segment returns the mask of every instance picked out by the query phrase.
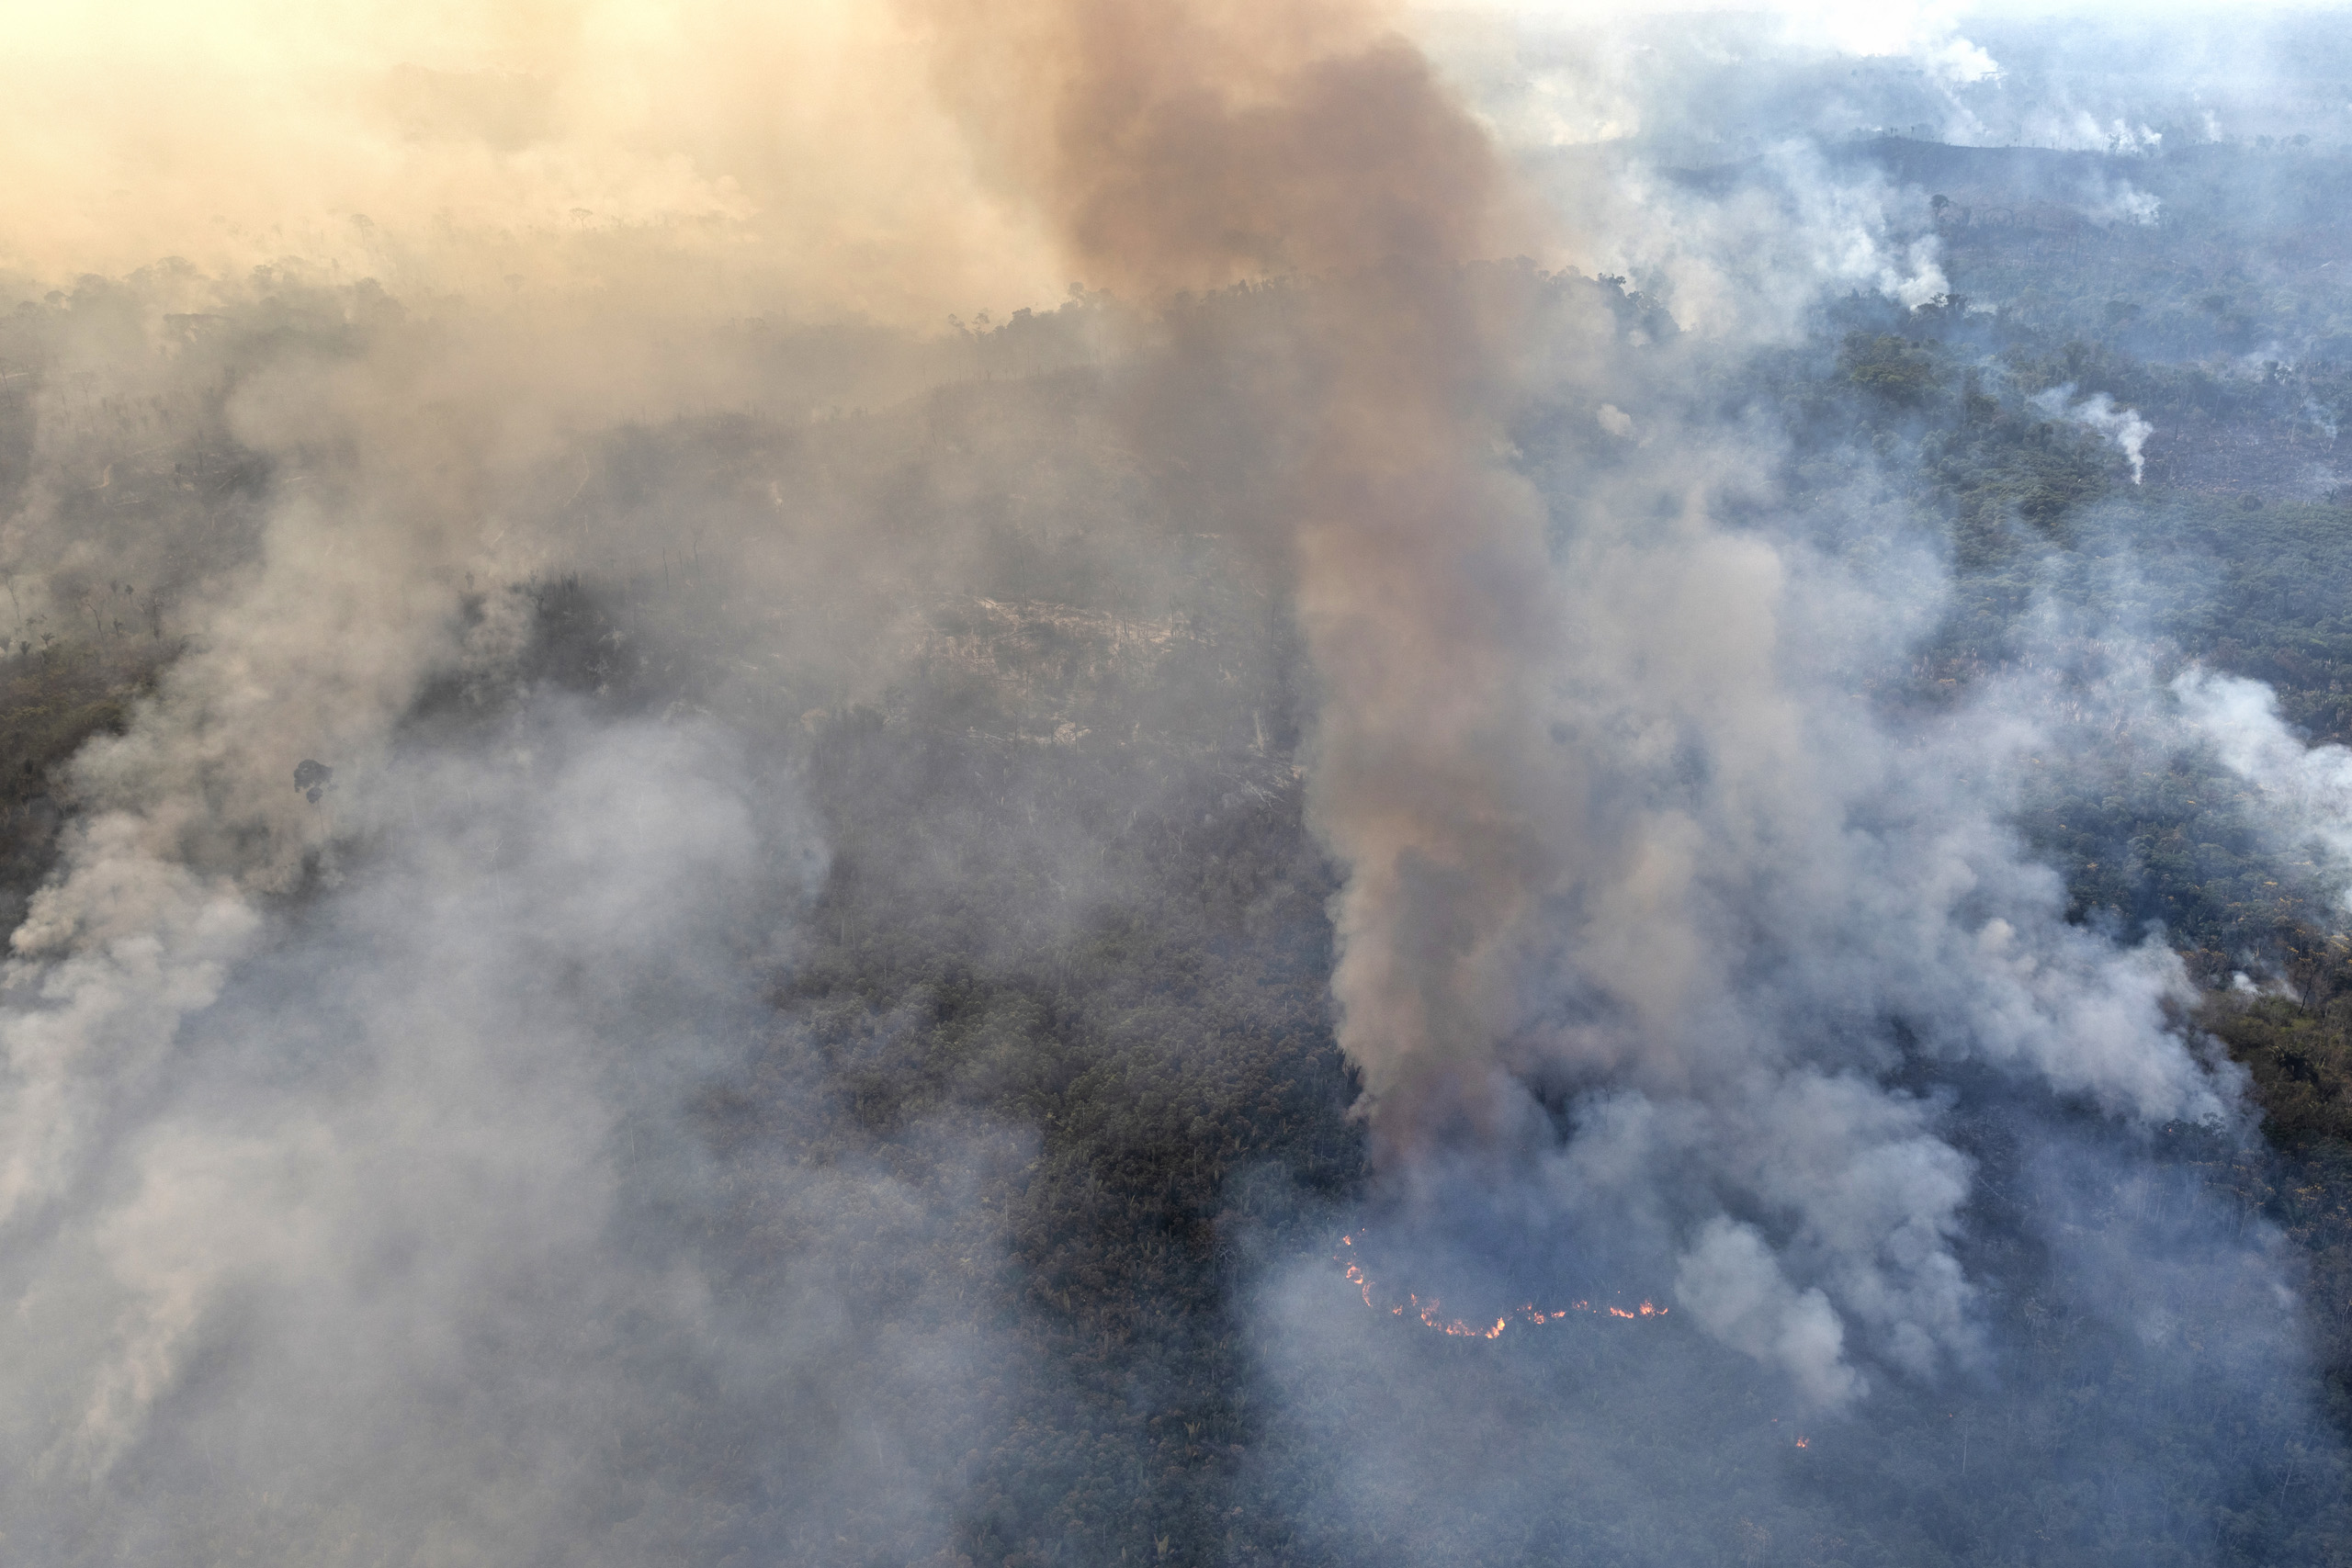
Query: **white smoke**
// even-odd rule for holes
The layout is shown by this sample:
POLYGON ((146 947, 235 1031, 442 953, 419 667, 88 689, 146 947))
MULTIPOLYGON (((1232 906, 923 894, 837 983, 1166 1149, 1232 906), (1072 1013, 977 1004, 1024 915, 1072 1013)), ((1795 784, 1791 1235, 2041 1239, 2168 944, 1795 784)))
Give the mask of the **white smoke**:
POLYGON ((2086 199, 2084 212, 2092 221, 2106 224, 2123 223, 2143 228, 2157 222, 2162 208, 2161 198, 2136 187, 2129 180, 2118 180, 2110 186, 2102 181, 2094 186, 2086 199))
POLYGON ((1722 1341, 1761 1360, 1788 1367, 1803 1397, 1817 1408, 1842 1404, 1864 1390, 1863 1382, 1844 1360, 1844 1325, 1818 1287, 1798 1292, 1788 1281, 1766 1241, 1754 1227, 1719 1216, 1704 1222, 1679 1264, 1675 1283, 1676 1297, 1690 1306, 1701 1323, 1722 1341))
MULTIPOLYGON (((31 473, 0 530, 11 570, 63 605, 101 569, 138 581, 141 643, 177 655, 53 783, 75 811, 0 977, 0 1501, 11 1552, 31 1560, 187 1561, 222 1539, 288 1562, 355 1538, 464 1562, 688 1560, 846 1537, 916 1557, 946 1544, 960 1451, 903 1413, 959 1404, 958 1379, 1004 1359, 965 1330, 877 1325, 874 1303, 962 1288, 1001 1253, 969 1191, 1018 1142, 943 1134, 935 1180, 843 1163, 821 1173, 767 1167, 738 1194, 780 1232, 747 1239, 685 1107, 781 1025, 754 988, 783 959, 824 856, 788 774, 714 722, 593 723, 537 699, 524 667, 535 611, 517 583, 590 553, 639 573, 690 539, 724 549, 774 615, 805 572, 834 607, 794 621, 854 660, 873 637, 832 626, 874 582, 825 566, 832 504, 819 484, 748 531, 577 506, 601 432, 624 420, 759 394, 804 408, 808 367, 752 329, 604 276, 598 287, 491 302, 163 268, 18 311, 50 386, 31 405, 31 473), (696 1504, 684 1450, 649 1434, 684 1404, 753 1440, 741 1462, 781 1476, 782 1517, 754 1527, 696 1504), (305 756, 334 766, 335 789, 311 801, 293 783, 305 756), (206 465, 222 451, 267 479, 227 487, 206 465), (902 1379, 847 1353, 878 1330, 902 1379), (721 1257, 677 1244, 736 1228, 721 1257), (436 689, 463 717, 418 723, 436 689)), ((846 378, 854 386, 959 373, 970 355, 919 343, 846 378)), ((815 1081, 796 1091, 803 1147, 835 1116, 815 1081)), ((768 1066, 819 1078, 787 1040, 768 1066)))
POLYGON ((1729 1342, 1780 1360, 1815 1398, 1845 1398, 1865 1389, 1852 1350, 1924 1377, 1979 1353, 1972 1289, 1951 1247, 1970 1190, 1968 1163, 1940 1136, 1935 1105, 1885 1085, 1905 1062, 1969 1063, 2147 1123, 2222 1117, 2231 1101, 2165 1020, 2189 991, 2177 960, 2158 943, 2126 950, 2067 922, 2060 878, 2025 860, 2003 822, 2038 732, 1995 707, 1962 713, 1943 730, 1898 739, 1859 714, 1838 668, 1867 647, 1826 648, 1804 628, 1836 626, 1901 637, 1899 607, 1793 546, 1718 531, 1697 508, 1668 523, 1586 510, 1554 581, 1564 622, 1581 629, 1545 715, 1555 745, 1528 776, 1530 796, 1578 804, 1530 818, 1548 866, 1513 944, 1525 956, 1489 982, 1497 1063, 1520 1082, 1586 1088, 1575 1134, 1553 1160, 1555 1200, 1593 1231, 1678 1233, 1677 1301, 1729 1342), (1768 1235, 1736 1215, 1775 1215, 1768 1235))
POLYGON ((2144 446, 2155 428, 2134 409, 2116 407, 2110 394, 2098 392, 2078 402, 2072 401, 2075 389, 2071 381, 2033 395, 2030 404, 2046 416, 2086 426, 2111 439, 2127 458, 2134 485, 2142 483, 2144 472, 2144 446))
POLYGON ((1679 326, 1720 342, 1786 341, 1801 331, 1807 313, 1823 296, 1861 290, 1915 308, 1951 292, 1938 236, 1931 231, 1925 193, 1900 188, 1873 170, 1833 167, 1814 143, 1783 141, 1770 147, 1731 191, 1711 196, 1695 193, 1668 173, 1639 158, 1555 165, 1544 184, 1571 224, 1575 259, 1598 275, 1622 275, 1669 309, 1679 326))
POLYGON ((1936 0, 1898 0, 1892 4, 1874 4, 1868 0, 1838 0, 1833 4, 1797 7, 1788 25, 1792 41, 1825 42, 1838 52, 1861 57, 1898 57, 1912 62, 1939 83, 1951 86, 1997 79, 2001 68, 1989 52, 1960 32, 1959 6, 1936 0))
POLYGON ((2103 121, 2086 109, 2052 107, 2033 112, 2025 118, 2021 128, 2030 144, 2070 151, 2100 152, 2131 156, 2154 156, 2162 150, 2163 132, 2146 125, 2118 117, 2103 121))
POLYGON ((2279 715, 2275 693, 2265 683, 2194 668, 2177 679, 2172 688, 2191 733, 2211 745, 2222 762, 2261 792, 2260 818, 2290 844, 2319 847, 2338 876, 2352 872, 2352 750, 2335 744, 2313 746, 2294 735, 2279 715))
MULTIPOLYGON (((129 1560, 169 1561, 224 1535, 291 1561, 356 1530, 385 1548, 492 1562, 548 1551, 589 1563, 722 1556, 742 1545, 742 1522, 696 1502, 682 1475, 714 1457, 670 1427, 685 1400, 695 1426, 763 1434, 739 1461, 782 1475, 793 1502, 765 1539, 831 1552, 845 1535, 920 1557, 944 1546, 960 1463, 946 1424, 906 1416, 956 1403, 972 1369, 1005 1359, 967 1327, 919 1328, 901 1313, 991 1254, 964 1194, 848 1162, 820 1171, 775 1167, 753 1178, 763 1224, 777 1227, 769 1280, 745 1295, 748 1236, 706 1257, 693 1236, 735 1225, 702 1168, 709 1157, 683 1113, 695 1087, 739 1067, 761 1021, 744 964, 795 919, 823 859, 791 792, 756 775, 735 741, 710 723, 596 725, 558 707, 505 727, 477 755, 431 749, 356 773, 334 798, 370 863, 291 919, 219 887, 162 876, 110 883, 117 929, 49 967, 9 1013, 9 1314, 0 1328, 0 1487, 12 1550, 48 1561, 74 1536, 129 1560), (755 1413, 781 1404, 825 1438, 808 1443, 755 1413)), ((937 1146, 978 1168, 1025 1156, 945 1134, 937 1146)))

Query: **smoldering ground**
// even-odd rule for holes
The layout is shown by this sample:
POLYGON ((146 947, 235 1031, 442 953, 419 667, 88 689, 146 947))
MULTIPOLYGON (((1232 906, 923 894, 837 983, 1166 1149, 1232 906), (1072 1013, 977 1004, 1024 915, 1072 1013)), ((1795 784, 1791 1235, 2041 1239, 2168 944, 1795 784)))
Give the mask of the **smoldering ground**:
MULTIPOLYGON (((254 167, 245 129, 317 131, 306 154, 228 202, 204 256, 28 302, 7 546, 38 617, 77 629, 29 667, 145 665, 140 705, 58 779, 74 815, 15 945, 6 1116, 11 1545, 46 1559, 1052 1560, 1866 1558, 1908 1551, 2222 1558, 2247 1540, 2288 1554, 2338 1483, 2276 1241, 2236 1205, 2238 1086, 2170 1012, 2187 987, 2166 950, 2084 927, 2009 828, 2034 722, 1994 701, 1917 725, 1869 700, 1939 615, 1937 541, 1874 503, 1825 520, 1774 493, 1770 424, 1702 393, 1830 287, 1925 299, 1937 274, 1917 197, 1793 154, 1673 244, 1652 229, 1605 243, 1680 259, 1687 309, 1510 255, 1567 247, 1473 118, 1379 11, 1043 5, 836 17, 742 35, 801 83, 832 61, 916 118, 818 178, 779 153, 757 71, 708 64, 733 11, 492 19, 406 62, 407 35, 302 33, 274 63, 209 58, 141 115, 90 125, 96 165, 158 177, 134 152, 259 71, 301 86, 201 144, 211 167, 254 167), (222 282, 279 209, 317 223, 318 259, 222 282), (1566 1318, 1478 1339, 1381 1309, 1401 1292, 1470 1320, 1567 1304, 1566 1318), (1059 261, 1091 286, 998 325, 967 300, 985 286, 1027 299, 1059 261), (975 321, 931 338, 840 317, 946 306, 975 321), (1329 1256, 1364 1220, 1376 1301, 1329 1256), (1765 265, 1716 237, 1800 230, 1765 265), (317 802, 288 786, 305 756, 336 768, 317 802)), ((130 267, 187 216, 97 205, 86 230, 20 235, 18 265, 130 267)))

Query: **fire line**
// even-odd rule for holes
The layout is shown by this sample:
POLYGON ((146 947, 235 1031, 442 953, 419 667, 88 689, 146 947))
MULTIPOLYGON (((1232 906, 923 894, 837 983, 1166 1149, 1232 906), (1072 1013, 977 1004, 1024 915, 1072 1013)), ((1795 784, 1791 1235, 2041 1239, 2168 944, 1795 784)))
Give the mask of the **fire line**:
MULTIPOLYGON (((1440 1298, 1422 1299, 1408 1291, 1402 1301, 1387 1300, 1389 1314, 1412 1320, 1451 1337, 1497 1339, 1514 1323, 1537 1327, 1563 1320, 1574 1314, 1634 1321, 1665 1317, 1671 1310, 1645 1299, 1631 1309, 1609 1304, 1597 1306, 1586 1299, 1542 1311, 1530 1302, 1496 1318, 1491 1325, 1446 1316, 1440 1298)), ((1374 1282, 1360 1264, 1352 1260, 1353 1238, 1351 1235, 1340 1237, 1341 1252, 1334 1254, 1334 1261, 1344 1265, 1345 1277, 1359 1288, 1367 1307, 1377 1311, 1382 1303, 1374 1300, 1374 1282)))

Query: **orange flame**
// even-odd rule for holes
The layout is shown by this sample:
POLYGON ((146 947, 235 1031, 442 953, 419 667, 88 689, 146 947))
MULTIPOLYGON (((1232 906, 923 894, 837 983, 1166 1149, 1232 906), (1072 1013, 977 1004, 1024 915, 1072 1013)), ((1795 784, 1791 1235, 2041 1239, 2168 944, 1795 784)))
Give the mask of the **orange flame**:
MULTIPOLYGON (((1442 1301, 1434 1297, 1426 1302, 1409 1291, 1401 1303, 1391 1300, 1387 1308, 1393 1316, 1413 1318, 1427 1327, 1451 1337, 1498 1339, 1514 1320, 1534 1327, 1565 1319, 1571 1312, 1629 1320, 1666 1316, 1671 1310, 1645 1299, 1632 1310, 1612 1305, 1598 1308, 1584 1299, 1547 1310, 1537 1309, 1532 1302, 1500 1316, 1489 1327, 1443 1314, 1442 1301)), ((1374 1301, 1374 1282, 1361 1265, 1335 1253, 1334 1261, 1342 1263, 1345 1279, 1359 1289, 1368 1308, 1376 1309, 1381 1303, 1374 1301)), ((1352 1235, 1340 1237, 1340 1247, 1353 1248, 1352 1235)))

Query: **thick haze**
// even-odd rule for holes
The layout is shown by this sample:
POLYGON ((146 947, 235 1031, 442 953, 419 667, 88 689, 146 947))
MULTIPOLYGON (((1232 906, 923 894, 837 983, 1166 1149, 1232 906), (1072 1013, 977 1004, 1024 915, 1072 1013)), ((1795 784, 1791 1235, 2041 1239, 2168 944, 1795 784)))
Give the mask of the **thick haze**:
POLYGON ((1476 85, 1477 101, 1508 146, 1563 146, 1630 138, 1688 159, 1747 157, 1791 138, 1889 132, 1976 146, 2024 145, 2141 154, 2228 138, 2304 136, 2334 145, 2352 134, 2352 100, 2342 90, 2346 58, 2339 6, 2128 6, 2122 5, 1975 6, 1910 0, 1891 4, 1588 6, 1530 0, 1509 6, 1431 7, 1425 28, 1438 56, 1476 85))
MULTIPOLYGON (((974 1299, 1005 1258, 987 1184, 1034 1157, 1026 1127, 943 1125, 918 1161, 876 1154, 775 990, 794 971, 835 850, 807 797, 808 736, 915 680, 944 601, 996 603, 1015 538, 1083 556, 1104 615, 1183 611, 1170 541, 1207 537, 1298 655, 1234 654, 1289 700, 1303 798, 1337 880, 1330 996, 1369 1134, 1381 1276, 1491 1315, 1555 1293, 1668 1304, 1676 1327, 1578 1367, 1436 1371, 1322 1259, 1268 1261, 1237 1304, 1275 1427, 1338 1457, 1316 1512, 1422 1562, 1501 1549, 1576 1453, 1634 1517, 1669 1520, 1658 1467, 1610 1458, 1604 1401, 1703 1410, 1710 1382, 1855 1435, 2019 1380, 2027 1272, 2165 1408, 2308 1382, 2276 1241, 2153 1150, 2249 1133, 2235 1072, 2180 1019, 2195 990, 2168 948, 2082 924, 2011 826, 2047 717, 1999 688, 1922 721, 1888 718, 1866 698, 1944 608, 1941 547, 1859 478, 1823 513, 1792 512, 1765 479, 1781 436, 1700 395, 1705 377, 1785 344, 1826 296, 1925 305, 1946 292, 1927 195, 1803 140, 1897 121, 1958 141, 2188 133, 2192 89, 2144 90, 2154 62, 2071 74, 2091 35, 1919 17, 1879 36, 1770 18, 1464 21, 1366 5, 910 0, 904 6, 99 6, 28 20, 0 68, 0 266, 21 299, 6 347, 40 364, 0 524, 16 615, 169 649, 128 724, 74 760, 61 861, 13 937, 0 1029, 0 1531, 26 1562, 559 1562, 946 1560, 966 1517, 983 1373, 1050 1382, 974 1299), (650 694, 624 715, 539 681, 552 605, 583 580, 618 606, 593 657, 650 694), (756 1158, 721 1160, 692 1108, 758 1063, 775 1105, 756 1158), (688 462, 628 455, 730 420, 759 434, 688 462), (1662 174, 1695 147, 1754 164, 1714 187, 1662 174), (728 583, 721 601, 653 593, 684 559, 728 583), (662 682, 689 654, 717 676, 691 701, 662 682), (2084 1191, 2130 1196, 2128 1221, 2072 1213, 2084 1191), (315 802, 290 785, 306 758, 335 769, 315 802), (1424 1467, 1454 1440, 1508 1451, 1424 1467)), ((2244 685, 2188 682, 2182 739, 2280 781, 2281 832, 2344 841, 2341 754, 2306 753, 2244 685)), ((2269 1461, 2135 1455, 2101 1507, 2152 1530, 2165 1463, 2229 1479, 2269 1461)), ((1070 904, 1123 896, 1050 819, 1034 847, 1070 904)), ((2110 436, 2138 481, 2144 420, 2062 390, 2048 412, 2110 436)), ((1201 693, 1170 679, 1094 726, 1143 741, 1201 693)), ((2262 1406, 2263 1440, 2328 1448, 2299 1393, 2262 1406)), ((1662 1438, 1667 1470, 1707 1464, 1730 1416, 1662 1438)), ((1679 1551, 1664 1522, 1627 1560, 1679 1551)))

